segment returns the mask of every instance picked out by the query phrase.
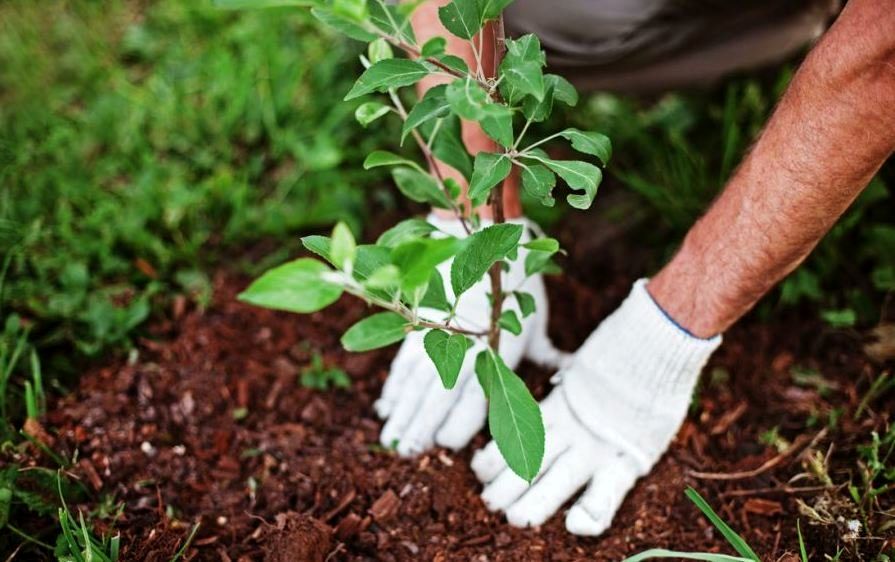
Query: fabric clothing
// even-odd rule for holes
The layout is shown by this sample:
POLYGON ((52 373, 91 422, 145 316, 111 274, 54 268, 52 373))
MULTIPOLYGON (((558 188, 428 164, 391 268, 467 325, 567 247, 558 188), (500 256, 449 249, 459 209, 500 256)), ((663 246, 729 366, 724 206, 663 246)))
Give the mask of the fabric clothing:
POLYGON ((505 26, 509 36, 536 33, 546 51, 551 70, 563 75, 583 90, 614 90, 639 93, 690 86, 707 85, 733 72, 746 70, 781 61, 797 52, 819 36, 840 8, 840 0, 756 0, 748 2, 733 2, 725 0, 517 0, 505 11, 505 26))

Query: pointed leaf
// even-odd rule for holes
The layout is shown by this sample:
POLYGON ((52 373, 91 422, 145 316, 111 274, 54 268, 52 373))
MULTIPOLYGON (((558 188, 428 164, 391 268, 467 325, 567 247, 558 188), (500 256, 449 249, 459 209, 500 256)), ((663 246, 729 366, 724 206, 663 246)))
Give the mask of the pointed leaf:
MULTIPOLYGON (((454 115, 450 115, 442 120, 435 140, 432 144, 432 151, 438 159, 457 170, 467 181, 472 175, 472 160, 462 140, 460 124, 460 120, 454 115)), ((431 129, 425 132, 427 138, 431 133, 431 129)))
POLYGON ((406 196, 415 201, 423 203, 429 203, 437 207, 444 208, 450 208, 451 204, 432 176, 415 169, 403 167, 397 167, 392 172, 393 178, 399 190, 406 196))
POLYGON ((330 256, 333 263, 340 269, 347 271, 352 271, 357 249, 354 237, 347 225, 343 222, 339 222, 334 228, 331 237, 330 256))
POLYGON ((608 163, 611 157, 612 153, 611 141, 608 137, 602 134, 595 132, 582 131, 574 128, 569 128, 559 133, 559 134, 570 141, 573 148, 580 152, 596 156, 600 159, 604 166, 608 163))
POLYGON ((492 363, 489 399, 489 429, 498 448, 510 469, 526 481, 531 482, 539 472, 543 460, 545 444, 545 431, 539 406, 521 379, 507 367, 500 356, 488 349, 487 362, 492 363))
POLYGON ((435 36, 426 41, 421 48, 421 56, 426 57, 433 57, 439 55, 444 54, 446 46, 446 39, 443 37, 435 36))
POLYGON ((522 326, 518 317, 514 311, 510 310, 504 310, 501 314, 498 321, 499 326, 514 335, 520 335, 522 332, 522 326))
POLYGON ((400 244, 393 249, 391 253, 392 262, 401 269, 402 279, 402 290, 409 292, 428 283, 435 269, 438 265, 452 257, 463 248, 466 241, 451 237, 439 239, 418 239, 400 244))
POLYGON ((498 18, 510 3, 511 4, 514 0, 480 0, 480 7, 482 20, 489 20, 498 18))
POLYGON ((546 167, 540 164, 529 164, 521 168, 522 186, 524 191, 533 197, 541 201, 543 205, 553 206, 554 202, 552 195, 552 190, 556 184, 556 175, 546 167))
POLYGON ((536 311, 536 303, 534 298, 530 293, 519 291, 515 291, 514 294, 519 305, 521 313, 524 319, 532 314, 536 311))
POLYGON ((511 147, 514 141, 512 123, 512 112, 507 106, 496 104, 486 105, 485 116, 480 122, 481 127, 488 136, 502 146, 507 148, 511 147))
POLYGON ((473 172, 468 193, 469 198, 477 204, 482 204, 487 198, 492 188, 507 177, 510 173, 512 165, 509 159, 505 155, 481 152, 475 156, 473 172))
POLYGON ((311 10, 312 15, 321 22, 327 26, 332 28, 353 39, 360 41, 369 42, 375 40, 378 36, 374 33, 358 24, 336 14, 331 10, 323 7, 319 7, 311 10))
POLYGON ((446 86, 445 95, 452 110, 461 118, 474 121, 479 121, 489 116, 485 108, 493 103, 491 98, 474 79, 469 77, 455 80, 446 86))
POLYGON ((429 237, 427 236, 438 229, 423 219, 415 218, 411 218, 400 222, 380 235, 376 244, 390 248, 410 239, 429 237))
POLYGON ((355 111, 355 118, 361 125, 365 127, 374 121, 387 114, 392 110, 384 104, 377 102, 367 102, 360 105, 355 111))
POLYGON ((441 118, 447 116, 450 111, 450 107, 445 96, 446 85, 439 85, 428 90, 420 101, 410 110, 402 128, 401 140, 402 144, 408 134, 415 128, 433 119, 441 118))
POLYGON ((464 248, 458 252, 452 264, 451 271, 451 283, 456 298, 477 283, 495 262, 504 258, 517 245, 523 230, 523 225, 508 223, 503 223, 490 226, 470 236, 464 248))
POLYGON ((355 324, 344 333, 340 341, 347 351, 360 352, 380 348, 402 340, 408 332, 409 328, 406 320, 401 316, 393 312, 380 312, 365 318, 355 324))
POLYGON ((424 336, 424 347, 428 355, 434 364, 443 384, 446 389, 453 389, 456 384, 467 350, 471 347, 472 341, 460 334, 449 334, 442 330, 432 329, 424 336))
POLYGON ((387 59, 378 62, 369 67, 358 79, 343 100, 350 100, 375 91, 384 92, 390 89, 414 84, 429 73, 428 69, 422 63, 406 59, 387 59))
POLYGON ((446 297, 443 279, 438 270, 434 269, 429 281, 426 292, 418 305, 423 308, 429 308, 446 312, 450 312, 452 308, 446 297))
POLYGON ((482 22, 478 0, 454 0, 449 4, 438 9, 439 18, 446 29, 456 36, 465 39, 472 39, 482 27, 482 22))
POLYGON ((343 291, 342 286, 325 280, 325 274, 331 270, 324 264, 312 258, 301 258, 268 270, 237 297, 240 301, 271 309, 302 313, 315 312, 338 300, 343 291))
POLYGON ((422 169, 417 163, 391 152, 382 150, 376 150, 367 156, 363 163, 363 168, 367 170, 378 167, 387 166, 394 166, 398 165, 409 166, 423 173, 422 169))

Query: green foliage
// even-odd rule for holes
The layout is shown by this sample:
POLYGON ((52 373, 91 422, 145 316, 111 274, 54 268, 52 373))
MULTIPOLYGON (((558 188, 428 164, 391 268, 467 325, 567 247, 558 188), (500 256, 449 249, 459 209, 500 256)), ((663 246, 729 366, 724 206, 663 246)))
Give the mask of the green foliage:
MULTIPOLYGON (((305 257, 264 273, 239 298, 272 309, 313 312, 334 301, 344 291, 384 310, 355 323, 340 339, 348 351, 366 351, 399 342, 412 330, 426 330, 422 342, 445 388, 454 388, 468 350, 476 340, 489 347, 476 357, 476 375, 489 398, 489 428, 510 468, 530 482, 538 473, 544 454, 544 428, 538 406, 521 380, 496 353, 502 331, 519 335, 523 325, 515 311, 502 309, 506 298, 517 298, 523 317, 534 313, 535 300, 527 293, 514 293, 500 284, 507 261, 519 259, 523 227, 497 218, 495 224, 482 228, 480 218, 463 216, 459 184, 428 168, 436 158, 458 170, 469 182, 468 195, 476 207, 500 195, 503 181, 518 167, 525 190, 549 207, 559 175, 573 192, 566 198, 574 208, 589 208, 603 176, 600 167, 588 161, 551 159, 541 147, 548 142, 566 139, 575 150, 606 165, 612 150, 606 135, 570 128, 523 147, 524 136, 533 122, 548 118, 556 100, 574 106, 578 96, 566 80, 542 73, 547 59, 534 35, 506 41, 507 55, 499 62, 497 76, 486 76, 481 66, 479 34, 488 20, 498 18, 510 0, 454 0, 439 9, 439 18, 450 33, 468 41, 475 61, 465 61, 445 54, 446 39, 434 38, 419 46, 408 21, 412 5, 389 6, 382 0, 334 0, 315 2, 314 16, 350 37, 368 43, 363 72, 345 96, 346 101, 364 97, 354 116, 363 127, 394 114, 401 119, 401 143, 412 137, 426 163, 384 150, 372 150, 362 165, 367 171, 387 166, 400 193, 412 200, 455 212, 469 237, 459 238, 442 233, 421 219, 409 219, 388 230, 372 245, 357 245, 346 224, 337 224, 330 238, 317 236, 303 238, 303 245, 335 267, 305 257), (486 330, 463 329, 451 324, 458 302, 468 290, 485 279, 490 271, 492 320, 486 330), (461 141, 460 119, 475 121, 500 147, 495 153, 478 153, 473 160, 461 141), (452 81, 429 89, 408 111, 399 91, 431 75, 452 76, 452 81), (454 302, 449 301, 438 266, 451 259, 450 281, 454 302), (437 322, 426 317, 432 309, 447 313, 447 318, 437 322), (374 101, 364 98, 371 94, 386 94, 374 101), (408 53, 410 58, 393 58, 396 52, 408 53)), ((527 276, 556 269, 550 258, 560 249, 556 240, 543 238, 527 243, 524 266, 527 276)))
POLYGON ((319 353, 314 353, 311 357, 311 364, 304 368, 299 376, 298 382, 305 388, 312 388, 315 390, 326 390, 331 387, 342 388, 347 388, 351 386, 351 380, 345 372, 337 367, 332 367, 328 368, 324 365, 323 360, 319 353))
MULTIPOLYGON (((59 358, 44 357, 48 376, 76 368, 71 349, 93 357, 110 348, 128 346, 133 334, 154 312, 167 309, 164 296, 180 293, 203 305, 212 287, 207 272, 231 257, 229 250, 262 238, 287 239, 299 230, 330 224, 341 218, 356 228, 364 214, 365 189, 381 185, 381 178, 361 171, 357 165, 390 127, 363 129, 352 122, 355 105, 338 101, 352 85, 344 70, 352 61, 351 49, 320 28, 305 10, 274 8, 242 14, 214 9, 208 2, 186 3, 170 0, 137 5, 123 2, 77 2, 47 5, 17 0, 0 5, 0 248, 0 264, 10 259, 2 297, 8 310, 30 320, 34 344, 59 358)), ((311 5, 299 0, 219 0, 224 7, 311 5)), ((364 119, 384 118, 379 106, 357 111, 364 119)))
POLYGON ((443 386, 448 389, 452 389, 456 384, 467 350, 471 347, 473 341, 461 334, 451 334, 441 329, 432 329, 427 332, 424 338, 424 347, 436 368, 442 381, 443 386))

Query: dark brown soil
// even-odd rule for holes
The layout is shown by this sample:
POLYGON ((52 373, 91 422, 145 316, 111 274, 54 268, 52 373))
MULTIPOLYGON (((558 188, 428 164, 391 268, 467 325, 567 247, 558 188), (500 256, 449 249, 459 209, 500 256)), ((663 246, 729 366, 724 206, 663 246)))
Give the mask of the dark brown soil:
MULTIPOLYGON (((378 446, 380 425, 371 407, 382 386, 395 348, 352 355, 341 350, 337 339, 347 327, 369 312, 360 301, 344 298, 324 313, 296 316, 252 308, 234 300, 246 278, 222 273, 216 279, 215 301, 206 311, 179 311, 172 320, 159 323, 131 361, 114 363, 84 375, 78 390, 58 403, 46 420, 63 446, 79 450, 81 462, 72 473, 126 506, 116 528, 122 532, 123 560, 167 560, 182 544, 195 521, 202 524, 185 558, 192 560, 438 560, 526 561, 617 560, 651 547, 734 553, 683 494, 687 485, 696 488, 766 561, 797 553, 796 520, 800 518, 813 561, 844 548, 841 560, 870 559, 887 544, 881 538, 843 539, 845 522, 852 517, 878 526, 880 514, 861 519, 841 487, 826 490, 806 459, 830 453, 828 475, 839 486, 857 473, 855 447, 886 423, 893 401, 877 400, 858 422, 852 417, 871 380, 884 369, 865 358, 858 334, 826 330, 808 316, 778 314, 764 324, 753 317, 733 329, 707 369, 697 402, 669 453, 627 498, 610 531, 602 538, 578 538, 565 532, 561 515, 537 529, 517 530, 486 510, 478 496, 480 486, 467 466, 472 450, 488 441, 484 432, 461 454, 438 450, 409 461, 378 446), (327 366, 342 367, 351 377, 351 389, 320 391, 300 387, 297 379, 315 352, 321 354, 327 366), (837 426, 802 453, 778 458, 778 450, 759 441, 761 435, 775 427, 787 441, 805 444, 822 429, 834 407, 842 409, 837 426), (756 469, 769 461, 777 464, 749 478, 719 480, 693 476, 693 471, 727 473, 756 469), (830 387, 793 380, 794 368, 817 370, 830 387)), ((626 293, 633 278, 622 269, 609 271, 572 251, 570 275, 550 281, 551 333, 559 346, 573 350, 626 293)), ((539 398, 547 392, 550 373, 525 364, 521 371, 539 398)), ((573 244, 574 225, 560 235, 573 244)))

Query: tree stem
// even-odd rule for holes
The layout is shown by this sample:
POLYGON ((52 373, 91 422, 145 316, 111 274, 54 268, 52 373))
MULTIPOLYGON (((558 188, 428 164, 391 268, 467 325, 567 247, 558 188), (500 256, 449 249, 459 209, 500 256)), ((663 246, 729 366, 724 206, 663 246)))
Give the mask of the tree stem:
MULTIPOLYGON (((491 267, 489 271, 491 286, 492 304, 488 343, 490 348, 499 353, 501 332, 499 321, 502 312, 504 297, 502 286, 502 274, 501 261, 497 261, 491 267)), ((492 43, 494 51, 493 62, 494 68, 490 70, 495 75, 490 78, 495 78, 506 49, 503 16, 501 15, 496 21, 491 23, 486 29, 494 35, 492 43)), ((501 224, 506 222, 503 206, 503 182, 499 182, 490 195, 490 201, 494 224, 501 224)), ((498 102, 503 102, 498 89, 494 89, 492 94, 498 102)))

